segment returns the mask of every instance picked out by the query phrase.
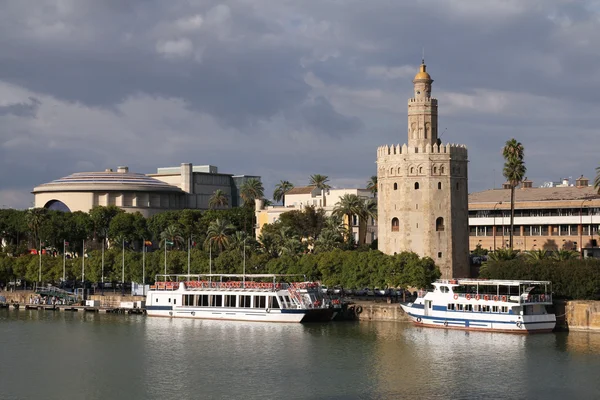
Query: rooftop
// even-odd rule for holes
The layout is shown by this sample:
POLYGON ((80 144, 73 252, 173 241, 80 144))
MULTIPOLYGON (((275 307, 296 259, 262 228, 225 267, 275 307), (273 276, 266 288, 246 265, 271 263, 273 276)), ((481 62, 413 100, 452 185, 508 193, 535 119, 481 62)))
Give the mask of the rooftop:
MULTIPOLYGON (((568 187, 561 187, 521 188, 515 189, 515 202, 538 201, 562 201, 575 200, 600 199, 600 195, 598 194, 598 190, 591 186, 579 187, 570 186, 568 187)), ((469 194, 469 204, 476 203, 487 203, 506 202, 510 203, 510 189, 493 189, 469 194)))

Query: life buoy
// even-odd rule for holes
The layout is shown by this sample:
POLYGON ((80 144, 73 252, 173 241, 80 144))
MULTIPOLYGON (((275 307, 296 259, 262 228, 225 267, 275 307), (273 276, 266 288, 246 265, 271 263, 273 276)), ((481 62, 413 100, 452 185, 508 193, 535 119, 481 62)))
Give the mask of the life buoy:
POLYGON ((458 299, 459 295, 458 294, 454 294, 453 298, 456 300, 458 299))
POLYGON ((494 296, 493 297, 493 301, 498 301, 498 296, 496 295, 494 296))
POLYGON ((523 327, 522 326, 522 321, 521 323, 520 321, 516 323, 516 326, 519 328, 523 327))
POLYGON ((507 296, 503 295, 505 296, 502 296, 502 301, 505 302, 507 301, 507 296))
POLYGON ((444 321, 444 323, 443 323, 446 328, 448 325, 448 321, 444 321))
POLYGON ((417 317, 416 320, 417 323, 421 323, 422 321, 421 317, 417 317))
POLYGON ((470 294, 466 294, 465 298, 466 296, 466 300, 470 300, 471 299, 471 295, 470 294))
POLYGON ((485 301, 489 301, 489 296, 488 295, 484 295, 484 299, 485 301))
POLYGON ((480 298, 481 298, 479 294, 478 293, 475 297, 476 300, 480 300, 480 298))
POLYGON ((358 306, 355 308, 355 312, 357 315, 362 313, 363 309, 362 306, 358 305, 360 306, 358 306))

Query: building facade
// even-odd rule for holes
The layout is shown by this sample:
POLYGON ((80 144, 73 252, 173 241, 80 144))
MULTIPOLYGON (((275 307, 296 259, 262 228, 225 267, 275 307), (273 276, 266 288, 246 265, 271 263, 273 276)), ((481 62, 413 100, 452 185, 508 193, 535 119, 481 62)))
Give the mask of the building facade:
MULTIPOLYGON (((528 180, 515 190, 515 211, 513 235, 513 248, 523 251, 532 250, 546 250, 551 251, 562 249, 582 251, 584 256, 589 256, 600 251, 598 247, 600 218, 600 196, 595 188, 589 186, 588 180, 582 177, 577 180, 575 186, 564 185, 551 187, 533 187, 528 180)), ((508 247, 510 232, 510 189, 494 189, 469 194, 469 245, 471 252, 478 247, 489 250, 508 247)))
POLYGON ((465 145, 442 144, 438 137, 438 101, 431 96, 432 80, 423 61, 413 81, 414 93, 408 102, 408 143, 401 145, 380 146, 377 151, 378 203, 378 249, 387 254, 412 251, 422 256, 431 257, 439 267, 444 278, 469 276, 468 221, 468 198, 467 171, 468 155, 465 145))
MULTIPOLYGON (((322 208, 327 216, 331 215, 337 204, 344 195, 349 194, 353 194, 363 199, 372 199, 373 195, 369 190, 363 189, 328 189, 324 191, 318 189, 314 186, 307 186, 303 187, 295 187, 285 194, 285 206, 271 206, 265 207, 259 202, 256 203, 256 218, 257 224, 255 228, 255 237, 258 238, 264 225, 273 223, 277 221, 282 213, 297 210, 301 211, 308 206, 313 206, 316 208, 322 208)), ((371 244, 377 237, 377 221, 373 219, 367 222, 366 244, 371 244)), ((357 216, 354 216, 350 224, 355 242, 358 242, 359 234, 359 222, 357 216)))
POLYGON ((80 211, 87 212, 95 206, 117 206, 128 212, 140 212, 146 217, 165 211, 184 209, 208 209, 210 199, 216 190, 222 190, 230 202, 227 208, 243 205, 239 196, 241 185, 250 178, 261 180, 259 176, 237 175, 219 173, 216 166, 208 165, 194 166, 188 162, 178 167, 157 168, 157 173, 147 175, 129 172, 129 167, 118 167, 116 171, 109 169, 102 172, 79 172, 35 187, 33 191, 35 207, 42 207, 67 211, 80 211))

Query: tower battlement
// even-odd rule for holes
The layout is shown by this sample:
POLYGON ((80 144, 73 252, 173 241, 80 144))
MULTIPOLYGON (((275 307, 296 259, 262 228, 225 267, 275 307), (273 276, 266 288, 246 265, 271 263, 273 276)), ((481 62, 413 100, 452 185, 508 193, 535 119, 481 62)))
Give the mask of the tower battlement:
POLYGON ((386 145, 378 147, 377 152, 377 158, 389 156, 400 155, 425 153, 426 154, 447 154, 454 158, 467 158, 468 152, 466 145, 460 144, 453 144, 447 143, 449 144, 432 145, 428 144, 424 146, 416 147, 410 147, 406 144, 400 145, 386 145))

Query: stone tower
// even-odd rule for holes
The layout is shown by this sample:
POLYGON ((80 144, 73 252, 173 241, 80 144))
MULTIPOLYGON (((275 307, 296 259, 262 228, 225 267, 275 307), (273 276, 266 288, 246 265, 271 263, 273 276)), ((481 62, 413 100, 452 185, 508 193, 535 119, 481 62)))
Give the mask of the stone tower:
POLYGON ((432 80, 423 61, 413 81, 414 92, 408 103, 408 144, 380 146, 377 151, 378 203, 378 248, 387 255, 409 250, 432 258, 440 269, 444 278, 469 276, 468 225, 467 150, 465 145, 442 144, 438 137, 437 100, 431 97, 432 80))

